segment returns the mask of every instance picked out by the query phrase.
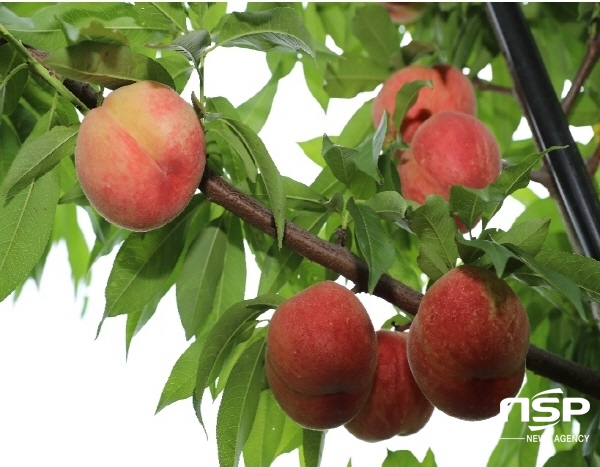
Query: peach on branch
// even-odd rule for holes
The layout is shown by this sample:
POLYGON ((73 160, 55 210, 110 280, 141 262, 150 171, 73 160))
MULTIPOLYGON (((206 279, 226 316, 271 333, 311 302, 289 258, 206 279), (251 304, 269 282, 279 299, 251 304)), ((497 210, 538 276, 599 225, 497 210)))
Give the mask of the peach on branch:
MULTIPOLYGON (((416 101, 406 114, 400 126, 401 139, 407 143, 411 142, 416 131, 420 125, 433 115, 444 110, 450 110, 475 115, 477 107, 474 89, 469 79, 457 68, 443 64, 439 64, 432 67, 413 65, 398 70, 385 81, 380 91, 373 101, 372 110, 372 117, 376 129, 386 113, 393 116, 396 104, 396 96, 403 86, 410 82, 420 80, 427 80, 432 82, 433 88, 424 87, 420 90, 416 101)), ((388 132, 395 138, 397 129, 391 127, 388 132)))
POLYGON ((425 12, 428 6, 428 2, 380 2, 381 5, 385 7, 389 14, 392 21, 397 24, 408 24, 417 21, 425 12))
MULTIPOLYGON (((497 141, 489 129, 478 119, 470 115, 453 111, 444 111, 435 115, 422 124, 415 134, 409 149, 402 152, 398 168, 401 185, 402 195, 407 199, 423 204, 428 195, 436 194, 448 201, 452 185, 460 185, 475 189, 482 189, 497 179, 501 170, 501 156, 497 141)), ((462 232, 469 230, 457 218, 457 223, 462 232)))
POLYGON ((414 379, 407 360, 407 334, 388 330, 379 330, 377 334, 378 350, 378 362, 374 381, 367 401, 357 416, 345 425, 346 429, 357 438, 370 442, 382 441, 398 435, 409 435, 417 432, 422 429, 429 420, 433 411, 433 407, 423 394, 414 379))
POLYGON ((340 426, 351 420, 360 410, 368 396, 375 373, 377 361, 377 342, 374 328, 364 307, 355 295, 345 287, 331 281, 325 281, 316 284, 289 298, 277 308, 270 322, 267 336, 266 363, 266 375, 275 398, 289 417, 304 427, 321 430, 340 426))
POLYGON ((464 265, 451 270, 435 282, 425 294, 410 329, 408 340, 408 361, 414 377, 424 394, 433 405, 450 416, 465 420, 481 420, 493 417, 499 413, 501 400, 513 397, 519 392, 524 378, 526 357, 529 347, 529 324, 527 315, 520 300, 507 283, 488 270, 468 265, 464 265))
POLYGON ((102 216, 115 225, 134 231, 148 231, 164 225, 181 213, 196 191, 204 170, 206 158, 204 131, 192 107, 170 88, 157 82, 143 81, 117 89, 108 95, 101 106, 90 111, 82 121, 75 150, 75 161, 77 173, 81 186, 91 204, 102 216))

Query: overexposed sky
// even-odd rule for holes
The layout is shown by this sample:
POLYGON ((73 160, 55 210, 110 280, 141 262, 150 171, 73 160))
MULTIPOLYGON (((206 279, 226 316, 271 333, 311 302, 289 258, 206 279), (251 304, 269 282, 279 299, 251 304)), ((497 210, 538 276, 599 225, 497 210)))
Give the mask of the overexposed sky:
MULTIPOLYGON (((0 466, 218 466, 214 431, 217 410, 209 397, 204 399, 209 440, 205 435, 195 416, 190 399, 175 403, 155 416, 154 412, 163 387, 174 363, 187 346, 177 312, 173 290, 162 300, 155 317, 134 337, 127 362, 125 358, 125 316, 107 319, 98 340, 94 336, 104 308, 104 289, 115 254, 100 259, 94 267, 92 283, 75 293, 72 285, 65 246, 61 244, 52 250, 39 289, 29 280, 15 304, 12 296, 0 304, 0 466), (85 298, 88 302, 86 316, 80 316, 85 298)), ((432 446, 439 466, 484 466, 504 424, 497 418, 477 423, 460 421, 436 411, 428 424, 419 434, 374 444, 358 441, 343 428, 328 431, 322 465, 327 466, 346 466, 350 457, 354 466, 380 465, 388 450, 411 449, 420 460, 432 446)), ((306 88, 300 64, 281 81, 271 115, 260 135, 282 174, 310 184, 320 169, 304 155, 296 143, 326 134, 337 135, 354 111, 376 93, 368 93, 353 100, 332 100, 326 116, 306 88)), ((259 91, 270 77, 263 53, 238 49, 216 49, 206 60, 206 96, 226 96, 236 106, 259 91)), ((382 300, 360 294, 377 328, 393 313, 391 306, 382 300)), ((521 212, 521 206, 514 201, 505 205, 497 223, 506 226, 521 212)), ((247 297, 254 297, 259 281, 254 266, 247 284, 247 297)), ((277 459, 275 466, 293 466, 298 464, 297 452, 277 459)), ((80 211, 89 246, 94 241, 86 214, 80 211)), ((548 432, 543 439, 544 459, 552 453, 548 432)), ((196 78, 183 96, 198 88, 196 78)), ((230 8, 244 9, 243 2, 230 8)))

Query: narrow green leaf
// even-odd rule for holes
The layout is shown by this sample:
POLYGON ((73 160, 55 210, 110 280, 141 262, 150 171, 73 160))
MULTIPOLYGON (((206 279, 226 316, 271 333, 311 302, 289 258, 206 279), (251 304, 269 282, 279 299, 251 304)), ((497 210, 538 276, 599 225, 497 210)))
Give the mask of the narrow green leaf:
MULTIPOLYGON (((518 255, 529 268, 551 287, 562 294, 566 298, 568 299, 578 312, 584 323, 588 320, 585 313, 582 302, 582 296, 580 290, 577 285, 572 279, 545 265, 539 262, 535 258, 519 248, 510 244, 506 244, 506 247, 518 255)), ((562 270, 568 272, 569 270, 562 270)))
POLYGON ((403 466, 426 467, 437 467, 434 454, 429 448, 422 462, 419 462, 413 453, 408 450, 391 451, 388 449, 386 458, 382 464, 382 467, 396 467, 403 466))
POLYGON ((320 466, 321 458, 325 440, 326 431, 318 431, 304 428, 302 432, 303 440, 300 452, 300 466, 307 467, 316 467, 320 466))
POLYGON ((161 228, 145 233, 132 232, 125 240, 116 256, 107 284, 105 294, 106 298, 105 317, 110 317, 134 312, 141 309, 149 302, 165 294, 175 281, 174 272, 180 256, 184 249, 187 225, 192 221, 204 197, 195 196, 184 212, 171 222, 161 228))
POLYGON ((536 262, 543 267, 548 268, 568 278, 577 284, 584 300, 596 302, 600 302, 600 263, 596 260, 578 254, 547 249, 542 249, 535 258, 536 262))
POLYGON ((413 220, 410 226, 421 242, 417 262, 422 271, 434 281, 451 269, 455 267, 458 256, 458 249, 454 240, 458 231, 454 219, 450 216, 447 203, 440 197, 436 195, 427 197, 425 204, 413 212, 413 220))
POLYGON ((13 48, 6 44, 0 47, 0 117, 3 114, 10 115, 14 112, 18 105, 21 96, 29 76, 29 72, 27 68, 23 68, 23 60, 13 48))
POLYGON ((283 239, 285 222, 286 199, 284 186, 282 178, 278 170, 261 139, 246 125, 238 121, 229 119, 222 119, 226 124, 237 137, 254 161, 260 172, 264 181, 270 201, 270 207, 273 212, 277 234, 278 245, 281 247, 283 239))
POLYGON ((128 47, 105 43, 89 41, 85 41, 63 49, 54 51, 48 58, 44 59, 43 63, 66 77, 76 80, 97 84, 112 89, 139 81, 148 80, 160 82, 174 89, 175 85, 169 73, 156 61, 145 55, 134 52, 128 47))
POLYGON ((325 89, 331 98, 352 98, 362 92, 371 91, 388 78, 389 74, 387 67, 383 67, 379 65, 371 59, 363 56, 346 53, 334 62, 328 62, 325 75, 325 89))
POLYGON ((78 126, 67 127, 55 126, 48 132, 39 137, 32 139, 27 139, 21 147, 2 184, 0 191, 5 195, 11 191, 17 190, 27 185, 33 180, 41 176, 53 168, 65 157, 72 155, 75 147, 76 139, 79 128, 78 126))
POLYGON ((529 254, 534 256, 538 254, 542 248, 546 239, 551 221, 549 217, 540 219, 525 221, 514 225, 506 232, 500 230, 499 234, 493 236, 496 241, 501 244, 510 244, 515 245, 525 251, 529 254))
POLYGON ((210 32, 204 30, 197 30, 179 36, 167 46, 159 46, 156 48, 163 48, 176 51, 181 53, 190 61, 199 66, 201 58, 206 50, 211 44, 210 32))
POLYGON ((351 29, 354 34, 360 41, 370 57, 382 66, 389 66, 391 56, 399 50, 400 37, 398 31, 398 27, 394 25, 390 19, 389 13, 380 5, 373 3, 357 9, 354 17, 351 22, 351 29))
POLYGON ((204 321, 212 309, 217 285, 222 274, 227 243, 227 235, 222 227, 223 217, 213 222, 203 229, 199 236, 191 246, 184 261, 182 270, 176 284, 177 306, 186 337, 189 340, 204 321))
POLYGON ((216 45, 231 47, 243 47, 261 51, 268 51, 275 48, 297 52, 304 52, 314 58, 315 54, 312 37, 304 25, 301 14, 293 8, 285 7, 279 7, 263 11, 253 12, 235 12, 229 15, 221 26, 216 45))
POLYGON ((371 208, 383 219, 392 222, 403 222, 408 208, 408 203, 398 192, 392 191, 387 191, 378 193, 364 203, 371 208))
POLYGON ((499 277, 503 277, 507 263, 511 259, 518 259, 520 258, 507 248, 500 244, 492 241, 476 239, 472 239, 468 240, 463 238, 461 235, 457 235, 456 241, 461 244, 480 249, 485 253, 492 262, 495 268, 496 274, 499 277))
POLYGON ((194 340, 178 359, 174 365, 162 392, 156 410, 156 414, 167 406, 177 401, 191 397, 193 394, 198 368, 198 363, 204 342, 196 340, 194 340))
POLYGON ((356 149, 339 146, 334 144, 333 141, 325 135, 323 137, 322 154, 325 161, 332 172, 337 179, 342 182, 348 187, 350 187, 356 171, 356 160, 358 157, 358 152, 356 149))
POLYGON ((228 353, 237 336, 245 330, 247 322, 253 320, 269 309, 276 309, 284 299, 277 295, 265 295, 249 300, 243 301, 230 307, 220 318, 207 335, 198 363, 197 377, 194 392, 194 405, 199 422, 204 427, 201 411, 201 404, 204 391, 210 384, 210 378, 213 374, 217 363, 228 353))
POLYGON ((10 198, 0 195, 0 301, 4 300, 11 292, 25 280, 44 252, 49 239, 52 227, 60 189, 60 169, 56 168, 34 181, 10 198))
POLYGON ((260 340, 251 345, 242 355, 234 367, 224 390, 217 417, 217 440, 219 461, 221 466, 238 466, 239 457, 251 431, 258 406, 261 390, 265 379, 264 370, 264 356, 266 345, 266 340, 260 340))
POLYGON ((415 80, 404 84, 398 92, 396 96, 394 111, 392 118, 394 128, 398 129, 400 126, 406 114, 415 103, 417 100, 420 90, 425 87, 433 88, 432 82, 428 80, 415 80))
POLYGON ((243 450, 244 462, 245 466, 261 466, 265 467, 270 466, 277 456, 284 452, 277 452, 283 438, 287 417, 275 399, 270 389, 266 389, 261 392, 259 403, 253 426, 243 450))
POLYGON ((265 86, 252 97, 243 103, 238 108, 238 112, 242 118, 242 122, 250 127, 256 133, 260 132, 267 120, 271 111, 278 86, 278 79, 271 79, 265 86))
POLYGON ((371 208, 365 205, 357 205, 352 197, 347 203, 346 207, 353 219, 355 227, 355 234, 361 252, 369 267, 368 293, 372 293, 382 274, 386 271, 393 265, 395 257, 395 250, 390 240, 383 230, 378 216, 371 208))

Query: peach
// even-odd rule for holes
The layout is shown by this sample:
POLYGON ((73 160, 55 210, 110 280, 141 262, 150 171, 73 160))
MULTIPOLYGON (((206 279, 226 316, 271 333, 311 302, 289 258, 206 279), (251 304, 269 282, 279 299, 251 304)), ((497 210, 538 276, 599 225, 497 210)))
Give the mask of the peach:
POLYGON ((408 338, 408 361, 415 380, 429 401, 436 407, 448 415, 465 420, 483 420, 499 414, 500 402, 505 398, 514 397, 519 391, 524 378, 525 361, 529 346, 529 324, 527 315, 520 300, 507 283, 488 270, 469 265, 464 265, 451 270, 434 283, 425 294, 411 327, 408 338))
POLYGON ((106 219, 117 226, 134 231, 147 231, 163 226, 181 213, 196 191, 204 170, 206 158, 204 131, 192 107, 170 88, 157 82, 143 81, 117 89, 108 95, 101 106, 90 111, 84 118, 80 128, 75 151, 76 170, 81 186, 91 205, 106 219))
POLYGON ((388 330, 379 330, 377 334, 378 350, 378 362, 374 381, 367 401, 357 416, 345 425, 346 429, 357 438, 370 442, 382 441, 398 435, 411 435, 422 429, 429 420, 434 408, 425 397, 415 381, 410 370, 407 358, 407 334, 388 330))
POLYGON ((392 21, 397 24, 409 24, 418 20, 424 13, 428 7, 428 3, 424 2, 380 2, 381 5, 385 7, 389 14, 392 21))
POLYGON ((278 403, 291 419, 306 428, 322 430, 340 426, 351 420, 360 410, 368 397, 375 373, 377 362, 377 342, 374 328, 364 307, 355 295, 345 287, 331 281, 324 281, 310 287, 286 300, 277 308, 270 322, 266 340, 267 345, 265 370, 270 387, 278 403))
POLYGON ((415 134, 410 148, 402 153, 398 169, 401 182, 402 195, 407 199, 423 204, 428 195, 438 194, 448 201, 451 185, 462 185, 469 188, 482 189, 497 179, 501 170, 501 156, 497 141, 492 133, 481 121, 470 115, 454 111, 442 111, 433 116, 421 125, 415 134))
MULTIPOLYGON (((433 115, 444 110, 452 110, 472 115, 476 114, 477 105, 473 87, 469 79, 458 69, 449 65, 439 64, 430 68, 417 65, 413 65, 400 69, 385 81, 380 91, 373 101, 372 110, 372 116, 375 127, 378 127, 383 116, 388 112, 392 117, 395 110, 396 96, 404 84, 418 80, 428 80, 432 82, 433 88, 425 87, 420 90, 416 101, 406 114, 400 126, 401 139, 406 143, 410 143, 416 131, 420 125, 433 115)), ((391 128, 389 132, 391 136, 395 137, 397 129, 391 128)))

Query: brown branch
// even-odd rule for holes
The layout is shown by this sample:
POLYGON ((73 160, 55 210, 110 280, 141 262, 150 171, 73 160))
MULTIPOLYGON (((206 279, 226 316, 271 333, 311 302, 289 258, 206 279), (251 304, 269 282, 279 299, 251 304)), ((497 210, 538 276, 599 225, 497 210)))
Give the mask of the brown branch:
POLYGON ((591 72, 600 54, 600 32, 594 37, 590 38, 587 43, 586 51, 582 63, 573 80, 572 85, 562 102, 561 105, 565 115, 569 115, 581 88, 591 72))
MULTIPOLYGON (((286 220, 283 242, 302 256, 331 270, 352 281, 356 286, 357 291, 367 291, 368 277, 369 272, 366 263, 341 246, 324 240, 286 220)), ((274 238, 276 234, 273 214, 269 209, 231 185, 207 168, 204 174, 199 187, 209 200, 223 207, 243 220, 274 238)), ((530 371, 576 390, 600 401, 600 373, 530 344, 527 360, 527 366, 530 371)), ((416 314, 423 295, 384 273, 372 293, 412 315, 416 314)), ((98 100, 96 95, 90 104, 90 109, 96 107, 98 100)), ((71 91, 82 100, 82 96, 76 92, 83 86, 79 86, 71 91)))
MULTIPOLYGON (((360 291, 365 291, 368 278, 368 267, 363 261, 342 247, 325 241, 288 221, 285 227, 284 244, 309 260, 324 266, 354 282, 360 291)), ((527 368, 537 374, 574 389, 593 398, 600 400, 600 373, 530 344, 527 360, 527 368)), ((199 187, 209 200, 223 207, 255 227, 275 238, 274 218, 271 211, 249 196, 235 188, 211 171, 206 171, 199 187)), ((414 316, 417 312, 423 295, 384 273, 374 290, 374 294, 414 316)))
POLYGON ((508 87, 503 86, 494 84, 490 82, 483 80, 477 77, 473 77, 471 81, 472 81, 474 87, 479 90, 490 91, 500 93, 506 95, 513 96, 513 89, 508 87))
POLYGON ((586 160, 586 167, 589 174, 592 178, 594 177, 600 163, 600 145, 598 145, 590 158, 586 160))

